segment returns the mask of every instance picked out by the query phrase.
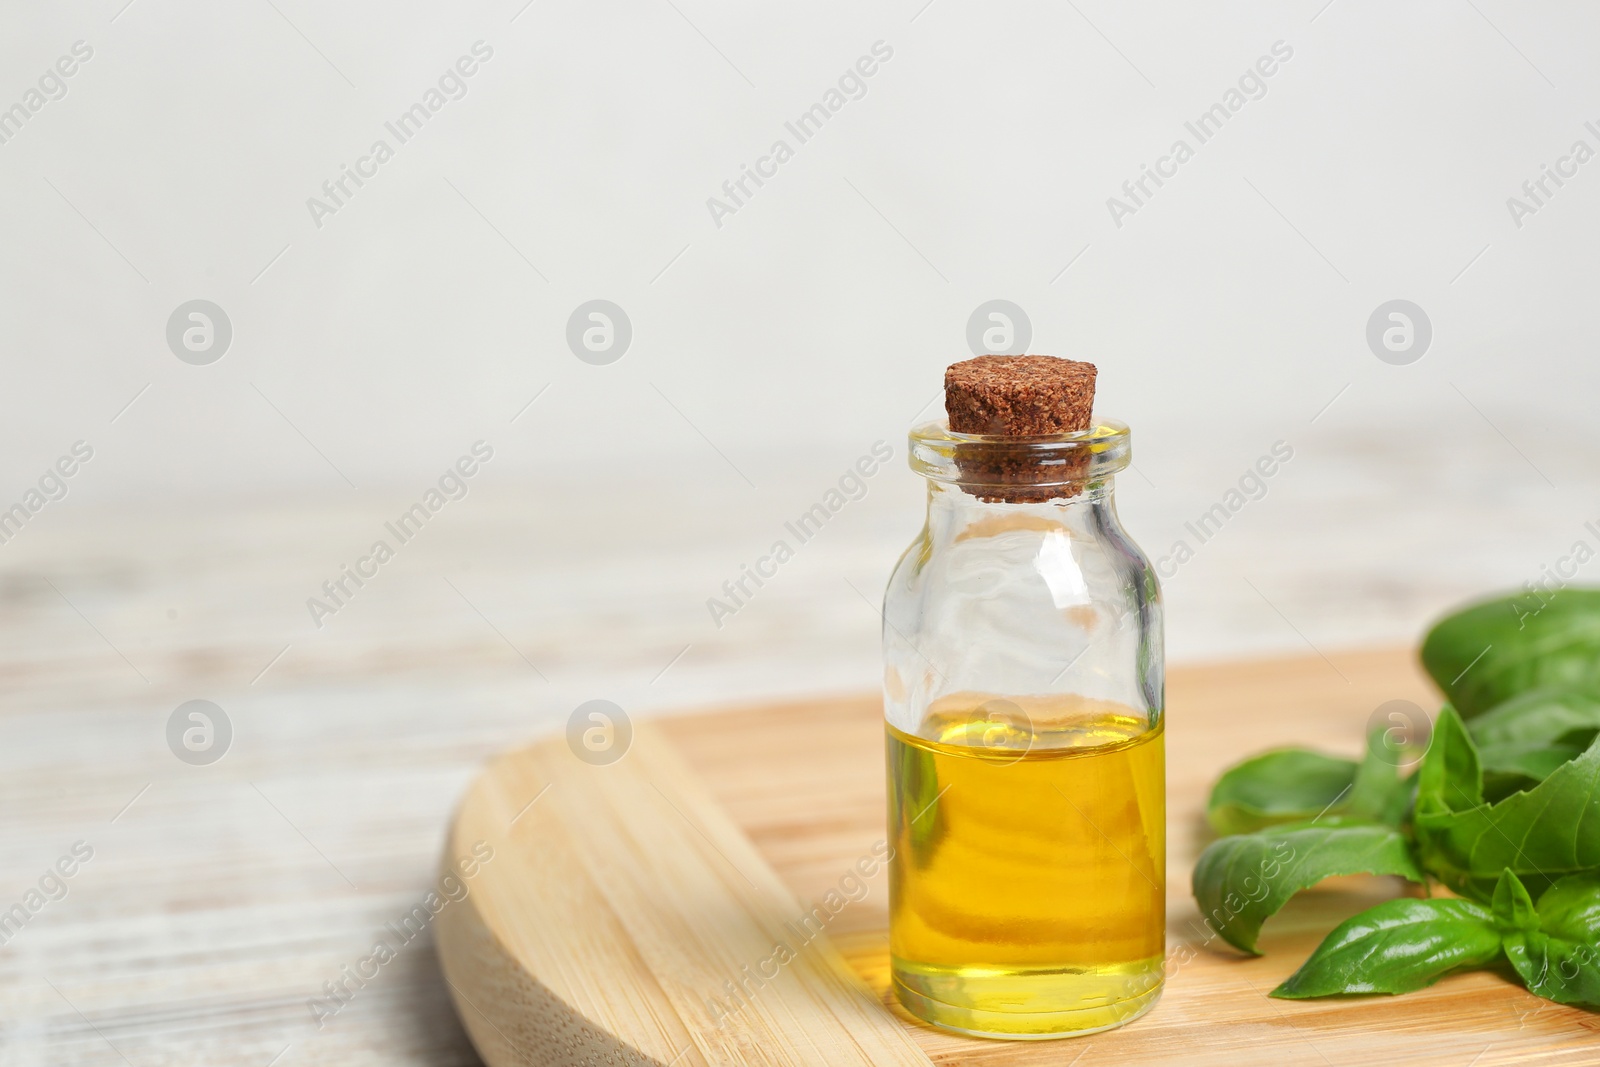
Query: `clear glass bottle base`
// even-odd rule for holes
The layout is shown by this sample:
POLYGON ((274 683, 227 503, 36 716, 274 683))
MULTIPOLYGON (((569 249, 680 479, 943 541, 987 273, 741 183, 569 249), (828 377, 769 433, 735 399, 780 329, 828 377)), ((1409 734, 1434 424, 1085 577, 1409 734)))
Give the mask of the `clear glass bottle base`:
POLYGON ((1009 1040, 1047 1040, 1088 1035, 1119 1027, 1144 1015, 1159 1001, 1163 986, 1163 959, 1156 958, 1114 968, 998 972, 916 966, 897 959, 892 964, 892 984, 897 999, 913 1016, 935 1027, 969 1036, 1009 1040))

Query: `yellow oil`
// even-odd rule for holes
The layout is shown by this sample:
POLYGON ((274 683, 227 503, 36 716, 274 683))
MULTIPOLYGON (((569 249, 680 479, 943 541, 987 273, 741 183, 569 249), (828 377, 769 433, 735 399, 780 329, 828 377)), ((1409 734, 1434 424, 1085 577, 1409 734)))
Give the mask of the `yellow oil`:
POLYGON ((896 996, 912 1014, 941 1027, 975 1035, 1029 1039, 1089 1033, 1123 1024, 1152 1007, 1162 990, 1165 928, 1165 833, 1164 746, 1161 726, 1114 705, 1038 706, 1026 713, 994 715, 993 705, 974 701, 961 708, 931 709, 916 737, 888 726, 891 860, 891 970, 896 996))

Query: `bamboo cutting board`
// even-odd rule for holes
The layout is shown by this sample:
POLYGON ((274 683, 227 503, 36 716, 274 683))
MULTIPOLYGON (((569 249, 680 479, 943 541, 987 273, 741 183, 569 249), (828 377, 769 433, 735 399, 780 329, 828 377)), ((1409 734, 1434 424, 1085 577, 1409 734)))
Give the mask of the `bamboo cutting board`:
POLYGON ((1246 958, 1207 935, 1187 888, 1192 863, 1210 837, 1203 818, 1205 792, 1221 768, 1249 753, 1290 742, 1357 754, 1369 715, 1389 700, 1411 700, 1432 712, 1438 700, 1408 651, 1388 651, 1175 669, 1168 683, 1169 878, 1168 985, 1152 1013, 1120 1030, 1062 1041, 1019 1043, 968 1039, 919 1026, 894 1005, 887 989, 886 877, 873 849, 884 837, 883 725, 875 696, 741 709, 636 724, 624 757, 604 767, 579 761, 560 736, 498 758, 474 784, 457 813, 443 862, 468 890, 436 920, 441 963, 465 1026, 489 1067, 611 1064, 671 1067, 738 1065, 1061 1064, 1417 1063, 1447 1065, 1600 1064, 1600 1016, 1539 1000, 1499 973, 1462 974, 1407 996, 1292 1002, 1266 998, 1337 921, 1399 891, 1388 878, 1340 878, 1301 896, 1265 927, 1261 958, 1246 958), (824 918, 823 934, 806 940, 797 924, 807 913, 824 918))

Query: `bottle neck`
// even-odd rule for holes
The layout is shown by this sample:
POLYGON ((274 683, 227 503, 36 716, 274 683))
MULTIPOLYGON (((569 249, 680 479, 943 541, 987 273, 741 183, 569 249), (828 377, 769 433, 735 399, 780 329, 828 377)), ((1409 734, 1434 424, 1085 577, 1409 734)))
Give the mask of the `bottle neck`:
MULTIPOLYGON (((930 423, 911 431, 909 459, 912 469, 930 481, 971 497, 973 503, 1061 508, 1102 503, 1110 491, 1111 476, 1126 467, 1132 458, 1127 426, 1105 419, 1090 430, 1040 437, 989 436, 952 433, 942 423, 930 423)), ((961 497, 939 498, 956 502, 961 497)))
POLYGON ((968 537, 980 537, 1011 530, 1096 530, 1115 523, 1114 486, 1111 476, 1103 476, 1093 481, 1053 490, 1064 493, 1069 489, 1077 489, 1072 495, 1063 495, 1040 501, 986 500, 983 487, 964 487, 958 484, 930 480, 928 484, 927 523, 929 534, 936 541, 951 541, 968 537))
MULTIPOLYGON (((964 485, 952 482, 928 481, 928 504, 930 512, 936 509, 951 511, 978 509, 994 514, 1025 513, 1049 514, 1083 509, 1112 501, 1114 497, 1114 479, 1109 475, 1067 486, 1041 487, 1040 495, 1051 494, 1047 498, 1036 500, 998 499, 989 494, 994 487, 978 485, 964 485)), ((1007 493, 1014 496, 1018 489, 1027 487, 1007 487, 1007 493)))

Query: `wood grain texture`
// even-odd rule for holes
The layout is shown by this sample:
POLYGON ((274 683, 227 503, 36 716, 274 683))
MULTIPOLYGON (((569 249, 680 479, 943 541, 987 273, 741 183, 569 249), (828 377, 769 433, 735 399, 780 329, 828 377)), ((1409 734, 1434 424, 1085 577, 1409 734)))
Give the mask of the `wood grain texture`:
POLYGON ((628 755, 611 767, 587 767, 558 738, 497 760, 468 794, 456 819, 446 864, 482 839, 494 841, 497 858, 479 875, 465 906, 444 911, 438 931, 444 968, 468 1031, 491 1067, 533 1063, 752 1064, 932 1063, 971 1065, 1052 1063, 1191 1064, 1400 1062, 1445 1065, 1600 1062, 1600 1016, 1535 999, 1503 973, 1463 974, 1407 996, 1284 1003, 1266 996, 1340 919, 1400 891, 1399 882, 1376 878, 1335 879, 1297 899, 1265 928, 1261 958, 1244 958, 1208 936, 1188 892, 1188 871, 1210 837, 1202 816, 1206 791, 1220 769, 1247 753, 1290 742, 1355 753, 1369 715, 1386 700, 1405 699, 1430 708, 1437 700, 1407 653, 1397 651, 1178 669, 1169 680, 1169 980, 1164 999, 1147 1017, 1124 1029, 1067 1042, 1013 1043, 964 1039, 913 1023, 887 992, 886 877, 880 870, 861 895, 847 879, 885 833, 881 724, 876 698, 812 701, 675 718, 638 731, 628 755), (844 890, 847 902, 776 980, 763 986, 720 1028, 706 1003, 747 964, 766 957, 783 924, 844 890), (836 948, 878 1003, 865 1017, 834 959, 836 948))
POLYGON ((802 908, 654 727, 639 726, 623 761, 604 767, 582 763, 559 737, 496 760, 469 793, 455 822, 443 868, 454 872, 480 841, 495 852, 459 905, 445 909, 438 932, 441 964, 473 1041, 493 1067, 566 1067, 594 1063, 837 1067, 929 1064, 907 1032, 882 1011, 826 940, 815 941, 780 968, 772 960, 775 943, 794 937, 784 926, 802 916, 802 908), (748 982, 737 1012, 725 1014, 725 981, 748 982), (765 961, 775 974, 749 977, 765 961))

